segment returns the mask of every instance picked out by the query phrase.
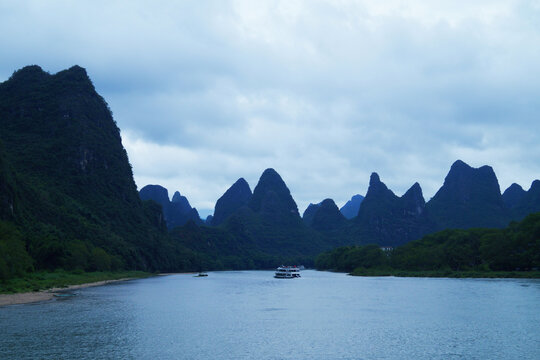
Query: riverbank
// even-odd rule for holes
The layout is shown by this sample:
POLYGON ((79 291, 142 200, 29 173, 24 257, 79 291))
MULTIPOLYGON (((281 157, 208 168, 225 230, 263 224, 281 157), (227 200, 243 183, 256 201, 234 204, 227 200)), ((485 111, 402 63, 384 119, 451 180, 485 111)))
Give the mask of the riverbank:
POLYGON ((349 275, 356 276, 384 276, 407 277, 423 277, 446 278, 524 278, 535 279, 540 278, 540 271, 461 271, 443 270, 421 271, 412 271, 388 269, 367 269, 357 268, 349 275))
POLYGON ((51 300, 54 296, 63 292, 77 289, 96 286, 100 286, 115 282, 130 280, 135 278, 125 278, 121 279, 111 280, 106 280, 92 283, 88 283, 76 285, 71 285, 66 287, 58 288, 54 288, 47 290, 32 292, 8 294, 0 294, 0 306, 20 304, 45 301, 51 300))
POLYGON ((105 285, 109 283, 153 276, 155 274, 138 271, 108 272, 93 272, 89 273, 81 272, 74 272, 56 271, 54 272, 48 272, 32 273, 23 278, 10 279, 4 283, 0 283, 0 306, 45 301, 52 299, 54 295, 63 292, 88 287, 105 285))

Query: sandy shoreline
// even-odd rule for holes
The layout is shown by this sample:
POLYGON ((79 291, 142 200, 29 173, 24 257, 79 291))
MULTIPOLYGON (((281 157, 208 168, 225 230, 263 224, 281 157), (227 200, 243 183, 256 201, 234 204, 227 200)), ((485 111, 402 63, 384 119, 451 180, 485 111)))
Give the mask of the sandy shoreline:
POLYGON ((130 280, 134 278, 124 278, 122 279, 110 280, 106 280, 97 282, 81 284, 77 285, 72 285, 62 288, 53 288, 46 290, 36 292, 32 292, 11 294, 0 294, 0 306, 5 306, 9 305, 22 304, 45 301, 51 300, 54 296, 56 294, 71 290, 89 287, 106 285, 107 284, 116 282, 130 280))

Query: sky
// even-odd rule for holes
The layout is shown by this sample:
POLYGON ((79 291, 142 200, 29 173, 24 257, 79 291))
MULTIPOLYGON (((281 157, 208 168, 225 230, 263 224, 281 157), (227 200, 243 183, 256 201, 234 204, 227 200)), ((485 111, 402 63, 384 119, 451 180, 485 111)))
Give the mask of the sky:
POLYGON ((366 194, 371 172, 377 172, 385 184, 399 196, 418 181, 427 201, 438 191, 453 162, 459 158, 474 167, 492 165, 502 191, 515 181, 528 191, 532 180, 540 178, 540 0, 522 1, 479 0, 475 1, 349 1, 345 0, 227 1, 12 1, 0 0, 0 81, 6 81, 15 70, 34 63, 52 74, 77 64, 85 68, 97 90, 109 104, 127 150, 138 189, 150 183, 167 187, 170 197, 178 189, 204 217, 212 213, 216 201, 240 176, 246 179, 253 190, 264 168, 274 168, 287 184, 302 213, 308 204, 331 198, 341 207, 353 194, 366 194))

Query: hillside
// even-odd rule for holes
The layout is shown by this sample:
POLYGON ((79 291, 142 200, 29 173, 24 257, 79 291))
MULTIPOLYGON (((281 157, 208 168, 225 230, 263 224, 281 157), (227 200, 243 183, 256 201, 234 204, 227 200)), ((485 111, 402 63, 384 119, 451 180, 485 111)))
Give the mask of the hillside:
POLYGON ((446 230, 428 235, 387 252, 375 245, 341 247, 321 254, 317 257, 316 266, 320 270, 332 269, 340 271, 353 272, 358 275, 382 275, 429 276, 472 276, 477 277, 504 276, 518 277, 523 276, 539 276, 540 260, 540 213, 533 213, 518 223, 513 223, 503 229, 490 229, 446 230), (527 272, 521 276, 520 272, 527 272))
MULTIPOLYGON (((104 99, 97 93, 85 70, 77 66, 50 76, 38 66, 28 66, 14 73, 10 79, 0 85, 0 183, 0 215, 4 229, 10 229, 10 237, 2 236, 3 246, 21 248, 18 244, 24 244, 24 252, 32 259, 30 269, 65 269, 104 270, 122 268, 151 270, 173 268, 178 251, 169 251, 162 246, 165 239, 164 224, 160 221, 159 208, 143 204, 139 198, 126 152, 122 145, 119 130, 104 99)), ((6 256, 3 262, 13 263, 6 256)), ((8 276, 13 273, 8 267, 8 276)))

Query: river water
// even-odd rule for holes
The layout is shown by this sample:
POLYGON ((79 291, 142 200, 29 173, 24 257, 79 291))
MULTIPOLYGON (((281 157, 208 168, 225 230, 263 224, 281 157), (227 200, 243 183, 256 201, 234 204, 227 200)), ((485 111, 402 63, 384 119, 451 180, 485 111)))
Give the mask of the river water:
POLYGON ((270 271, 211 272, 207 278, 199 278, 189 274, 163 276, 77 290, 74 296, 36 304, 17 305, 0 308, 0 359, 536 359, 540 359, 540 280, 394 278, 390 277, 352 277, 344 274, 306 270, 300 279, 274 279, 270 271))

